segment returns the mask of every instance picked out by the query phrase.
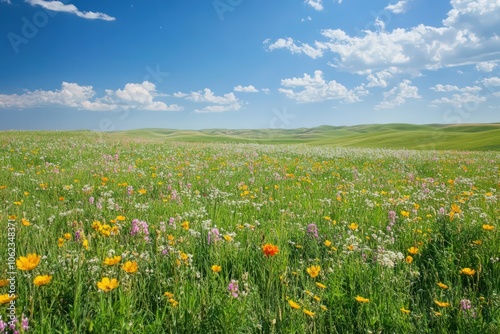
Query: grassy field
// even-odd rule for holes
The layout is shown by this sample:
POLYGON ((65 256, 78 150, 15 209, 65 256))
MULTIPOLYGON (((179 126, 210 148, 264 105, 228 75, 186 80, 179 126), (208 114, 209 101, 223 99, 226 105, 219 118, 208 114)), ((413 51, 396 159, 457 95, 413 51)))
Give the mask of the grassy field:
POLYGON ((305 130, 237 131, 227 134, 214 130, 189 133, 161 130, 104 134, 85 132, 0 132, 0 333, 14 333, 13 327, 20 333, 462 333, 500 333, 500 249, 499 228, 500 153, 495 151, 445 151, 330 147, 343 141, 362 146, 378 145, 420 147, 423 134, 436 131, 442 134, 435 142, 435 147, 498 149, 498 125, 442 127, 386 125, 376 132, 374 126, 337 129, 326 127, 305 130), (299 134, 311 145, 275 145, 246 143, 184 142, 179 140, 256 141, 296 142, 299 134), (405 133, 405 143, 393 140, 397 134, 405 133))
POLYGON ((200 142, 266 143, 273 144, 305 144, 317 146, 331 146, 377 148, 411 149, 426 150, 436 149, 443 150, 500 150, 500 122, 491 124, 430 125, 394 124, 348 126, 344 127, 324 126, 313 128, 284 129, 244 130, 231 130, 217 129, 193 131, 189 130, 147 129, 133 130, 114 133, 118 137, 130 137, 153 138, 177 141, 200 142))

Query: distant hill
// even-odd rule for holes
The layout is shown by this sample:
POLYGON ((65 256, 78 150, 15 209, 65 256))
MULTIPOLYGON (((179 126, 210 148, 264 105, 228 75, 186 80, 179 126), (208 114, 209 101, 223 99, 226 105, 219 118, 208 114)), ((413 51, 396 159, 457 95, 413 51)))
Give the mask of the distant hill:
POLYGON ((342 126, 320 126, 312 128, 282 129, 236 129, 177 130, 171 129, 142 129, 112 132, 113 137, 136 137, 177 141, 200 142, 266 143, 281 144, 299 144, 375 148, 400 148, 425 150, 429 149, 472 150, 500 150, 500 123, 490 123, 488 124, 463 124, 451 125, 433 124, 427 125, 397 124, 342 126))

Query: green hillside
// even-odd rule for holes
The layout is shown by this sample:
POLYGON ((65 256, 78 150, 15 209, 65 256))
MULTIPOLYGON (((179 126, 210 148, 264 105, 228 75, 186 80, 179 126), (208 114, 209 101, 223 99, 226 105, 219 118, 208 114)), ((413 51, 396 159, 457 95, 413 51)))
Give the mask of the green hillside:
POLYGON ((492 124, 428 125, 396 124, 344 126, 321 126, 313 128, 281 129, 240 129, 236 130, 224 129, 190 130, 158 129, 143 129, 115 132, 111 135, 118 137, 136 137, 177 141, 200 142, 266 143, 281 144, 298 144, 377 148, 433 149, 470 150, 500 150, 500 123, 490 123, 492 124))

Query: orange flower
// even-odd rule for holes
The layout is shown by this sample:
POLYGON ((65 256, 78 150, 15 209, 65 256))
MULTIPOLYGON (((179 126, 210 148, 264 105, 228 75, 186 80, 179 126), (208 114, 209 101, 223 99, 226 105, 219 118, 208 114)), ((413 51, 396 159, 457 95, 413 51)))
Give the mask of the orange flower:
POLYGON ((494 230, 495 227, 492 225, 487 224, 483 224, 482 227, 483 229, 487 231, 491 231, 494 230))
POLYGON ((4 280, 0 280, 0 287, 3 287, 8 285, 9 284, 9 280, 7 279, 2 279, 4 280))
POLYGON ((270 244, 264 244, 266 245, 262 246, 262 250, 266 257, 277 255, 275 254, 279 253, 279 249, 278 246, 270 244))

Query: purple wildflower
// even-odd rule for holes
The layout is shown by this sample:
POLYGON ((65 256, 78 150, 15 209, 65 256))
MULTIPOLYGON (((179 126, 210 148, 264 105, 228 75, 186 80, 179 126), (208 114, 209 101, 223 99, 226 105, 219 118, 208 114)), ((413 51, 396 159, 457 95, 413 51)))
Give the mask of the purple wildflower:
POLYGON ((228 286, 228 290, 230 293, 232 297, 237 298, 238 296, 238 282, 232 279, 228 286))
POLYGON ((315 237, 316 239, 318 236, 318 229, 316 225, 317 224, 312 223, 307 226, 307 233, 310 235, 315 237))

